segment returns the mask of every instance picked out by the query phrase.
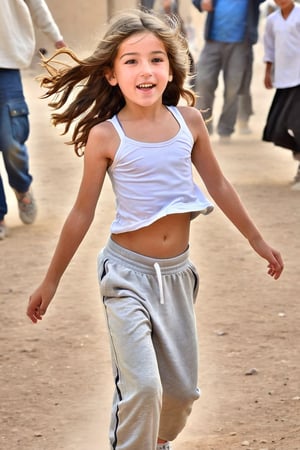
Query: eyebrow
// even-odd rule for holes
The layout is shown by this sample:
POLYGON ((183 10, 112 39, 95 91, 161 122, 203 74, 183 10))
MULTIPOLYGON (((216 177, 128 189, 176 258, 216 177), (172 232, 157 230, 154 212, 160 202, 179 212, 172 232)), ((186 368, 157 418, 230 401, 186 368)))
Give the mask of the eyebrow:
MULTIPOLYGON (((125 57, 132 56, 136 56, 140 54, 137 52, 128 52, 123 54, 120 56, 120 60, 121 59, 125 57)), ((154 55, 159 55, 157 54, 167 56, 167 53, 161 50, 155 50, 157 51, 153 51, 149 54, 154 55)))

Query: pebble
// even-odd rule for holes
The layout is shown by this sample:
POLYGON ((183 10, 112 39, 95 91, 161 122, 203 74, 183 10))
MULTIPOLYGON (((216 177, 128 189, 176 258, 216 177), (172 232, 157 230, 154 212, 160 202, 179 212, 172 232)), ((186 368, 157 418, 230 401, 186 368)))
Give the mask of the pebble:
POLYGON ((250 376, 250 375, 254 375, 258 374, 258 370, 256 368, 253 368, 249 369, 246 373, 245 371, 245 375, 250 376))
POLYGON ((34 435, 34 437, 41 437, 44 435, 40 432, 35 432, 34 435))
POLYGON ((218 336, 224 336, 228 334, 226 331, 220 330, 215 330, 215 334, 218 336))

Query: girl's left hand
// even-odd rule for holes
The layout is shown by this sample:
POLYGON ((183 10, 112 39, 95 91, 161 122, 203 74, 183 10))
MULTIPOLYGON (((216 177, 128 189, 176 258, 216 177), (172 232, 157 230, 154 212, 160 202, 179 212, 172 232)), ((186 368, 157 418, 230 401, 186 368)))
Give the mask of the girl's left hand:
POLYGON ((260 238, 249 241, 252 247, 260 256, 268 261, 268 274, 276 280, 280 277, 284 267, 284 264, 280 252, 272 248, 260 237, 260 238))

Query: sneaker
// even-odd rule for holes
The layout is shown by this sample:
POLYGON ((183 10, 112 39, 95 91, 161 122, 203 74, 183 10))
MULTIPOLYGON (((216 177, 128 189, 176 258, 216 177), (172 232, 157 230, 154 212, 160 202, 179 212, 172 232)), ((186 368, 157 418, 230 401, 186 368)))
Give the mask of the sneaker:
POLYGON ((4 240, 7 235, 7 228, 3 219, 0 223, 0 240, 4 240))
POLYGON ((169 442, 167 442, 165 443, 157 444, 157 450, 172 450, 169 442))
POLYGON ((20 193, 16 191, 15 192, 17 198, 19 211, 19 216, 21 220, 24 224, 32 224, 34 221, 36 217, 37 213, 37 209, 34 197, 31 190, 28 190, 28 191, 24 193, 20 193))
POLYGON ((248 122, 246 121, 239 120, 237 124, 237 126, 239 134, 243 135, 247 135, 252 134, 252 131, 248 124, 248 122))
POLYGON ((295 191, 299 191, 300 189, 300 165, 299 163, 297 170, 297 172, 294 178, 293 183, 291 187, 291 190, 295 191))
POLYGON ((227 145, 231 143, 231 136, 229 135, 219 135, 219 143, 223 145, 227 145))

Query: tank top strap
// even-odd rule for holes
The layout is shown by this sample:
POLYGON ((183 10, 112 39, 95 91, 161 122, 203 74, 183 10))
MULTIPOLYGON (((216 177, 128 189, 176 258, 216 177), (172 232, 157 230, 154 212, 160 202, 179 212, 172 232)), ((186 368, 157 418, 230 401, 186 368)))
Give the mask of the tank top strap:
MULTIPOLYGON (((176 106, 167 106, 167 108, 171 113, 177 121, 182 129, 187 130, 190 134, 190 132, 182 115, 176 106)), ((107 120, 111 122, 119 135, 120 139, 122 139, 126 136, 122 127, 118 119, 117 115, 115 115, 110 119, 107 120)))
POLYGON ((180 126, 181 130, 191 137, 191 138, 193 142, 193 138, 190 130, 187 124, 186 123, 184 118, 179 110, 176 106, 167 106, 167 108, 171 113, 173 116, 177 121, 180 126))
POLYGON ((120 139, 124 138, 125 136, 124 130, 123 129, 118 119, 117 115, 115 115, 110 119, 108 119, 108 122, 111 122, 119 135, 120 139))
POLYGON ((186 123, 182 115, 176 106, 167 106, 167 108, 171 113, 177 121, 179 123, 180 127, 186 129, 187 127, 186 123))

